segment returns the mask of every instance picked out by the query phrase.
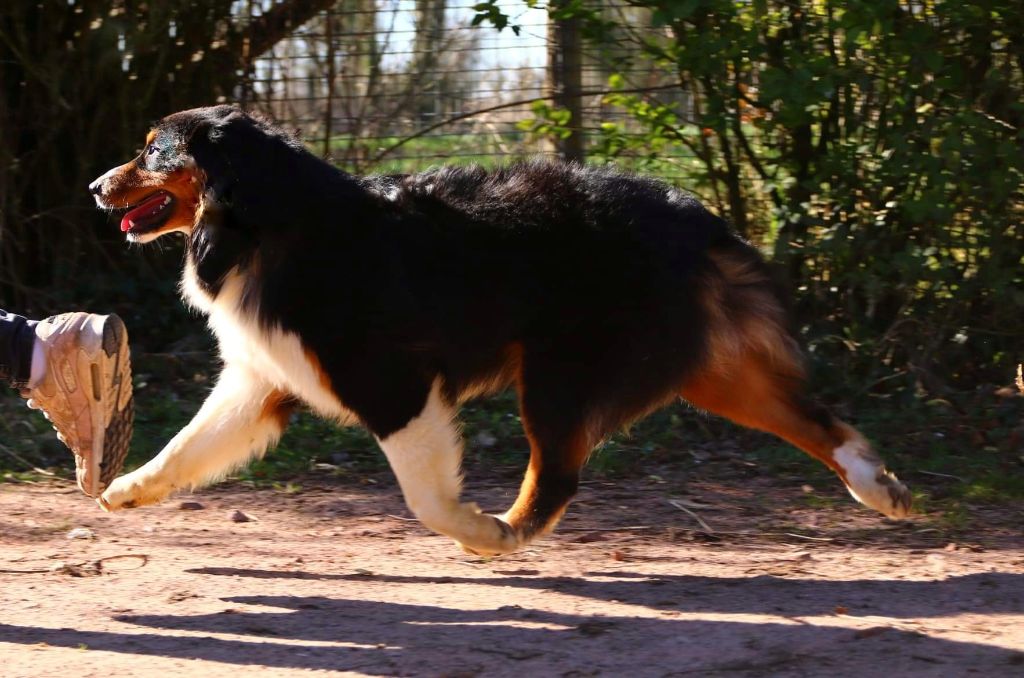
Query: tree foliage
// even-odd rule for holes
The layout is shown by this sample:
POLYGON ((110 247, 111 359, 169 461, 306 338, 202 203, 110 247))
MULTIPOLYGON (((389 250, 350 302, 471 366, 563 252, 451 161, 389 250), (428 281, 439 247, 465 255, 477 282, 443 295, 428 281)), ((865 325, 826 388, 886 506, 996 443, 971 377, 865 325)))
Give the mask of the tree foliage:
MULTIPOLYGON (((1009 379, 1024 340, 1024 237, 1021 187, 1024 173, 1024 12, 1011 0, 871 0, 795 2, 788 0, 628 0, 627 5, 648 10, 653 31, 623 35, 611 14, 586 2, 552 2, 551 14, 582 18, 588 43, 621 68, 610 84, 624 88, 639 62, 674 74, 693 102, 688 110, 660 103, 656 95, 612 95, 605 100, 629 111, 642 136, 624 135, 615 123, 604 124, 590 151, 591 159, 612 159, 627 150, 682 145, 697 159, 690 179, 739 230, 765 248, 797 297, 796 315, 814 350, 845 366, 848 375, 865 388, 908 386, 940 395, 950 385, 1009 379)), ((497 2, 484 2, 477 9, 488 20, 497 2)))
MULTIPOLYGON (((796 317, 814 352, 841 366, 857 388, 909 387, 941 395, 946 386, 1007 379, 1019 361, 1024 328, 1022 188, 1024 169, 1024 14, 1012 0, 811 0, 626 0, 629 16, 608 9, 616 3, 551 0, 551 18, 577 20, 589 50, 600 53, 612 72, 606 104, 630 112, 630 123, 599 120, 588 150, 592 162, 640 154, 655 159, 684 149, 690 159, 686 183, 766 251, 797 297, 796 317), (674 97, 630 78, 653 68, 679 85, 674 97)), ((118 233, 92 205, 84 186, 98 173, 132 154, 153 118, 175 109, 244 97, 243 83, 255 58, 319 12, 344 0, 282 0, 248 3, 252 16, 235 0, 136 2, 131 0, 7 1, 0 4, 0 305, 41 314, 70 302, 132 312, 140 327, 159 334, 169 316, 153 295, 170 304, 176 255, 125 253, 118 233)), ((538 104, 532 130, 561 137, 579 126, 555 106, 538 104)), ((495 0, 480 0, 476 22, 517 28, 495 0)), ((438 17, 445 3, 425 0, 420 7, 438 17)))
MULTIPOLYGON (((69 300, 111 309, 132 300, 141 309, 160 291, 166 299, 174 278, 166 266, 161 276, 154 276, 152 266, 160 266, 160 256, 123 255, 120 236, 95 209, 86 188, 91 178, 134 155, 153 119, 173 110, 234 99, 250 61, 335 0, 285 0, 252 17, 237 14, 233 0, 145 2, 126 0, 72 0, 57 2, 6 0, 0 4, 0 306, 38 314, 54 311, 69 300)), ((149 320, 158 330, 167 313, 155 303, 149 320)))

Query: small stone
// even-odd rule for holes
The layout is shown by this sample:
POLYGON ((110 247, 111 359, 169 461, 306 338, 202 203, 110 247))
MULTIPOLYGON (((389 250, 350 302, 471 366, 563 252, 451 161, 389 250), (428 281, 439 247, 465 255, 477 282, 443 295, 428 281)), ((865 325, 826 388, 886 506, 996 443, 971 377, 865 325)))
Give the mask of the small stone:
POLYGON ((599 532, 590 532, 588 533, 584 533, 571 540, 575 543, 589 543, 605 541, 609 539, 607 535, 599 532))
POLYGON ((68 540, 81 539, 87 539, 89 540, 97 538, 95 534, 91 529, 83 527, 77 527, 69 531, 66 536, 68 540))
POLYGON ((202 510, 206 507, 201 503, 197 501, 183 501, 178 506, 179 510, 202 510))
POLYGON ((485 430, 478 433, 473 439, 473 443, 478 446, 485 448, 490 448, 496 445, 498 441, 496 437, 490 432, 485 430))
POLYGON ((251 522, 254 519, 239 510, 234 510, 230 515, 230 520, 237 523, 251 522))
POLYGON ((586 621, 577 626, 577 630, 584 635, 589 636, 595 636, 603 634, 612 629, 616 624, 615 622, 605 621, 586 621))

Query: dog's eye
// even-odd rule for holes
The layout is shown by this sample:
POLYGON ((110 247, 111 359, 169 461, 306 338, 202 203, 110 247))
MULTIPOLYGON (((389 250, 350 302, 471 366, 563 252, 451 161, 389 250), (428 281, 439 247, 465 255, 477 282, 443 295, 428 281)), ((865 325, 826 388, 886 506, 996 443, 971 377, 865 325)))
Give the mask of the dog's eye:
POLYGON ((151 156, 154 155, 159 152, 159 148, 152 144, 148 146, 146 153, 147 156, 151 156))

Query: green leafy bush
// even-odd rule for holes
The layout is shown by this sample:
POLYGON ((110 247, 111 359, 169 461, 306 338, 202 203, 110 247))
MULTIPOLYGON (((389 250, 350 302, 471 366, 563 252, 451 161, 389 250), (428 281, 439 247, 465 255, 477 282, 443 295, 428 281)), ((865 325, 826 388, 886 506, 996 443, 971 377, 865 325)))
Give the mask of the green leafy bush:
MULTIPOLYGON (((685 148, 685 182, 769 255, 786 284, 797 292, 796 318, 814 356, 822 356, 846 376, 845 392, 937 393, 986 381, 1009 382, 1024 338, 1024 231, 1021 227, 1024 166, 1024 18, 1017 3, 1001 0, 965 2, 942 0, 909 4, 888 0, 798 3, 763 0, 628 0, 631 20, 642 17, 646 25, 616 26, 613 12, 593 10, 577 2, 552 2, 552 16, 579 18, 588 47, 614 66, 609 90, 636 90, 630 74, 658 71, 674 76, 689 105, 659 101, 660 91, 607 94, 603 102, 629 114, 629 122, 600 121, 588 143, 591 162, 640 157, 648 161, 685 148)), ((529 129, 563 137, 571 125, 544 108, 529 129)))

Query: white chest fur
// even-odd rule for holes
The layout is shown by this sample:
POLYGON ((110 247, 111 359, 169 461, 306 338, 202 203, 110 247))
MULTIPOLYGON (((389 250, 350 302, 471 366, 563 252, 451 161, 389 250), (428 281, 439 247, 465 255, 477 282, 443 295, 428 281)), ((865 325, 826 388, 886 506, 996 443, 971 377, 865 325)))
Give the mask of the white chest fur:
POLYGON ((260 327, 255 312, 241 307, 243 280, 236 270, 229 273, 215 299, 202 289, 197 281, 192 262, 187 260, 181 284, 182 294, 187 303, 208 316, 208 322, 218 340, 221 357, 225 362, 245 368, 274 387, 298 397, 321 415, 345 422, 355 419, 324 382, 323 374, 303 346, 298 336, 274 326, 267 328, 260 327))

